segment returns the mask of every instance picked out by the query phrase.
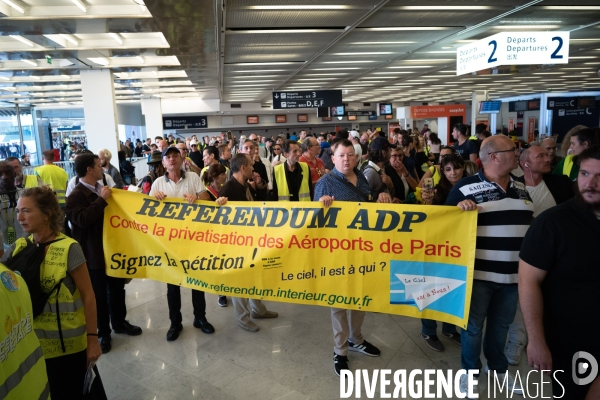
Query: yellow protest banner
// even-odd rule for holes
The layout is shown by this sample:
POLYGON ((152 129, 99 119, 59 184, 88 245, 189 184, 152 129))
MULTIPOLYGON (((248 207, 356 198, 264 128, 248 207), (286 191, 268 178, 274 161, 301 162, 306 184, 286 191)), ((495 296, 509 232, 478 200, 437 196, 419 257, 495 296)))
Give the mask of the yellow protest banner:
POLYGON ((455 207, 337 202, 325 210, 319 202, 232 202, 220 207, 213 202, 197 202, 192 204, 176 199, 157 200, 151 197, 127 191, 114 191, 105 210, 104 239, 107 275, 126 278, 147 278, 216 294, 312 305, 336 307, 433 319, 465 327, 468 319, 474 263, 477 212, 461 212, 455 207))

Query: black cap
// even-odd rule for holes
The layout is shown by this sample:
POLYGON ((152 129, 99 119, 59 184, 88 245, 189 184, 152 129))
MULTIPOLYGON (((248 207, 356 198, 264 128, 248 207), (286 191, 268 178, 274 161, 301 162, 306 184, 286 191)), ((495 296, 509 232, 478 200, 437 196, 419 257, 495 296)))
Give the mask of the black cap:
POLYGON ((396 148, 397 146, 396 144, 392 144, 385 138, 380 136, 373 139, 370 144, 370 150, 373 151, 377 151, 386 150, 390 148, 396 148))
POLYGON ((163 158, 170 152, 177 152, 179 155, 179 149, 178 149, 175 147, 169 147, 162 152, 162 156, 163 158))

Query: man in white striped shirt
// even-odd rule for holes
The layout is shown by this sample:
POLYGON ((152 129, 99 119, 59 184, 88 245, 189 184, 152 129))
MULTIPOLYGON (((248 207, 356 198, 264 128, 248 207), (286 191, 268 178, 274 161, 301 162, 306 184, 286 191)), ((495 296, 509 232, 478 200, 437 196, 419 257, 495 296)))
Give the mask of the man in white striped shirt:
MULTIPOLYGON (((509 172, 517 167, 519 151, 508 137, 501 135, 496 135, 483 140, 479 155, 484 167, 478 174, 463 179, 454 186, 448 197, 446 205, 456 205, 466 211, 479 210, 473 288, 467 329, 461 335, 462 348, 461 363, 464 369, 481 369, 482 365, 480 358, 484 325, 487 321, 483 352, 488 362, 484 372, 494 371, 501 381, 507 373, 509 390, 522 395, 522 388, 507 371, 508 363, 504 350, 508 329, 515 316, 518 300, 518 292, 517 288, 519 252, 523 238, 531 222, 534 210, 533 204, 524 184, 513 179, 509 172)), ((467 376, 463 375, 461 379, 461 389, 466 388, 467 376)))

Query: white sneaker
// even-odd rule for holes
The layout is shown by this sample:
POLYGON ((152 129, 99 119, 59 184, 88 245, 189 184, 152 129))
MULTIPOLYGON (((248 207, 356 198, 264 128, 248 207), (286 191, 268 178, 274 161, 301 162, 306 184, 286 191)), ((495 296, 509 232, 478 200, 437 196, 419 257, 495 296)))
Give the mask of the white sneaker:
POLYGON ((466 398, 471 399, 479 399, 478 395, 479 391, 478 390, 478 385, 476 386, 473 394, 477 396, 469 397, 468 394, 468 387, 469 389, 468 380, 468 376, 466 373, 460 376, 459 390, 460 392, 465 394, 466 398))
POLYGON ((515 366, 519 364, 522 356, 522 351, 524 346, 520 344, 508 341, 505 351, 505 355, 507 358, 509 364, 515 366))
MULTIPOLYGON (((523 394, 523 389, 515 380, 512 374, 508 370, 504 373, 500 373, 496 372, 496 375, 499 382, 503 382, 507 374, 507 386, 509 393, 513 393, 521 395, 523 394)), ((484 372, 489 374, 489 369, 487 365, 484 370, 484 372)), ((493 385, 494 383, 492 380, 491 384, 493 385)))

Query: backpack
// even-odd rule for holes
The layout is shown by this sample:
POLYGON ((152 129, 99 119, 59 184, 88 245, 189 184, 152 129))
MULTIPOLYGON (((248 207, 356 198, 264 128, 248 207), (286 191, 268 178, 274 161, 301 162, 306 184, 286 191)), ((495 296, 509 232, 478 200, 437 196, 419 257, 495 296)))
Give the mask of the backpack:
MULTIPOLYGON (((48 293, 44 292, 40 283, 41 269, 41 264, 43 263, 45 256, 44 250, 46 246, 62 239, 59 239, 37 245, 28 239, 26 239, 27 245, 15 255, 10 257, 4 264, 11 270, 18 273, 25 281, 29 290, 33 311, 33 319, 40 315, 53 292, 59 290, 62 281, 56 282, 48 293)), ((58 301, 58 293, 57 295, 57 303, 58 301)))

